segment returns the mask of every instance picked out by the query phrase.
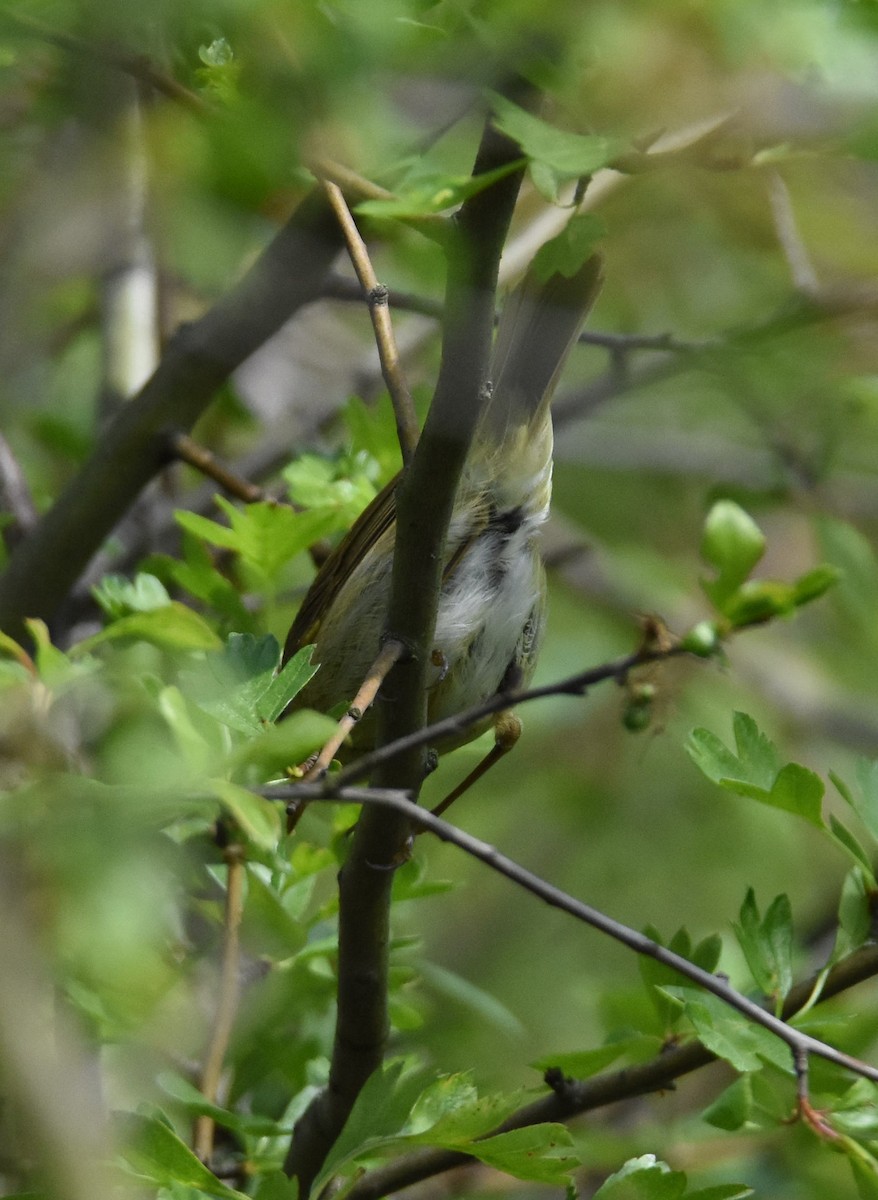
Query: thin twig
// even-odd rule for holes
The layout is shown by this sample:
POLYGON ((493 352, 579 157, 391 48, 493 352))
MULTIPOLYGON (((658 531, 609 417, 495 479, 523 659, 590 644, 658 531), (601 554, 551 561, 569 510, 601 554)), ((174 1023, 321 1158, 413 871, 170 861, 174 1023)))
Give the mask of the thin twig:
POLYGON ((304 783, 322 778, 345 740, 373 702, 388 673, 405 651, 405 645, 400 641, 389 639, 383 645, 346 713, 339 721, 336 731, 326 744, 303 778, 304 783))
MULTIPOLYGON (((794 1054, 815 1055, 878 1083, 878 1069, 794 1028, 736 990, 720 976, 713 974, 547 882, 488 844, 426 811, 397 789, 339 787, 331 798, 345 802, 383 806, 406 816, 413 826, 432 832, 443 841, 456 846, 525 890, 642 955, 654 959, 715 996, 753 1022, 767 1029, 786 1043, 794 1054)), ((304 790, 310 785, 300 785, 289 788, 268 788, 262 794, 273 799, 328 799, 317 787, 313 795, 304 790)))
MULTIPOLYGON (((224 855, 227 866, 227 877, 224 916, 224 936, 218 1004, 200 1082, 200 1090, 207 1101, 213 1105, 217 1102, 221 1076, 238 1006, 240 961, 239 932, 243 907, 243 892, 245 873, 245 859, 240 845, 233 844, 226 847, 224 855)), ((202 1114, 195 1120, 193 1150, 205 1162, 209 1161, 213 1149, 214 1121, 210 1115, 202 1114)))
POLYGON ((191 466, 206 477, 211 479, 231 495, 245 503, 254 503, 265 499, 266 495, 263 489, 236 474, 218 461, 211 451, 183 432, 175 432, 169 436, 169 445, 175 457, 191 466))
POLYGON ((396 420, 397 433, 404 465, 410 461, 418 441, 419 429, 411 395, 402 370, 388 305, 388 289, 380 283, 375 273, 366 244, 361 236, 340 187, 329 180, 322 180, 323 186, 344 235, 350 258, 367 302, 373 326, 383 376, 389 392, 396 420))
POLYGON ((610 680, 621 681, 636 667, 678 656, 687 652, 679 645, 660 648, 645 646, 622 658, 580 672, 553 683, 517 691, 497 693, 486 701, 436 722, 360 757, 332 778, 333 787, 344 786, 371 775, 375 768, 402 754, 425 745, 436 746, 452 736, 458 736, 478 724, 486 717, 530 701, 556 695, 583 696, 594 685, 610 680))
MULTIPOLYGON (((367 200, 393 201, 397 199, 394 193, 367 179, 340 163, 322 157, 311 160, 309 168, 318 179, 336 184, 342 191, 347 201, 355 203, 367 200)), ((421 214, 409 216, 399 216, 400 220, 441 245, 447 246, 451 235, 447 218, 438 214, 421 214)))
POLYGON ((17 33, 36 38, 72 53, 120 70, 191 111, 203 115, 211 110, 199 95, 159 69, 146 55, 114 44, 90 41, 65 32, 61 32, 26 14, 3 7, 0 11, 0 23, 8 27, 8 32, 17 33))

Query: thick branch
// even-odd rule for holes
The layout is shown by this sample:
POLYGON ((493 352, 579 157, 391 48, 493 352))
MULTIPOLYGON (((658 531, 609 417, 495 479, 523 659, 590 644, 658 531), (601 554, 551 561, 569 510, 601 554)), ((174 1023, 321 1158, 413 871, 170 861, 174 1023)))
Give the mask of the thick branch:
POLYGON ((168 431, 190 429, 226 378, 297 310, 320 294, 323 280, 342 244, 339 229, 321 194, 315 193, 306 199, 240 282, 197 322, 183 327, 171 342, 156 372, 101 436, 89 460, 27 539, 20 543, 0 580, 0 628, 20 638, 26 616, 49 620, 104 539, 143 487, 169 461, 168 431))
MULTIPOLYGON (((465 203, 457 218, 457 235, 449 247, 442 359, 436 391, 421 439, 397 493, 397 528, 387 636, 404 644, 408 653, 389 675, 379 708, 379 745, 422 728, 426 719, 425 681, 436 618, 445 540, 459 478, 480 413, 483 384, 488 370, 499 259, 521 181, 521 172, 516 170, 465 203)), ((300 1196, 305 1197, 367 1078, 381 1063, 387 1036, 389 906, 394 868, 403 860, 410 826, 406 816, 370 808, 361 815, 340 881, 338 1013, 329 1084, 296 1125, 285 1169, 299 1180, 300 1196)), ((418 745, 381 767, 375 782, 384 787, 404 787, 416 794, 424 774, 424 750, 418 745)), ((519 147, 488 125, 473 168, 477 176, 520 158, 519 147)))

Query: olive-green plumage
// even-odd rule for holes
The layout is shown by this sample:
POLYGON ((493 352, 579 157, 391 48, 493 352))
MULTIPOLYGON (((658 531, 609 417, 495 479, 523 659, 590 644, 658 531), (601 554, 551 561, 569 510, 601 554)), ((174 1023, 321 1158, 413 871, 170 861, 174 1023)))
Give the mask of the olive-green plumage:
MULTIPOLYGON (((555 385, 601 284, 601 261, 595 256, 570 277, 555 275, 542 284, 528 276, 504 306, 492 357, 489 394, 461 478, 448 533, 428 692, 428 715, 431 723, 482 702, 510 685, 526 685, 533 672, 545 620, 545 581, 537 543, 538 530, 548 515, 551 492, 553 437, 549 405, 555 385)), ((396 478, 374 499, 317 574, 290 630, 284 650, 285 660, 304 645, 315 643, 313 659, 321 667, 290 707, 326 710, 351 702, 378 653, 387 609, 395 532, 396 478)), ((374 739, 374 722, 367 713, 350 738, 356 749, 369 749, 374 739)), ((489 719, 457 741, 438 747, 445 750, 479 735, 490 723, 489 719)))

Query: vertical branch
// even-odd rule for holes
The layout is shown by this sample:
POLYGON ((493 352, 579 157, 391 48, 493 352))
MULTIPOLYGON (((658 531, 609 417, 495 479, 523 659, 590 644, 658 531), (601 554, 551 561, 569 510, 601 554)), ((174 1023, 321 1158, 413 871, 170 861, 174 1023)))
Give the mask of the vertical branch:
MULTIPOLYGON (((392 585, 386 629, 387 640, 399 641, 407 650, 385 681, 379 713, 379 745, 423 727, 426 717, 426 674, 434 633, 446 537, 459 479, 479 417, 491 346, 499 259, 522 178, 520 147, 487 124, 476 159, 474 176, 506 165, 510 172, 463 205, 449 249, 441 370, 425 428, 397 493, 397 522, 392 585)), ((361 815, 339 883, 338 1011, 329 1082, 296 1125, 285 1169, 298 1179, 300 1197, 306 1198, 365 1081, 382 1062, 388 1031, 389 915, 394 869, 405 857, 410 824, 404 815, 368 808, 361 815)), ((418 747, 382 766, 375 781, 379 786, 404 788, 416 795, 424 775, 424 750, 418 747)))

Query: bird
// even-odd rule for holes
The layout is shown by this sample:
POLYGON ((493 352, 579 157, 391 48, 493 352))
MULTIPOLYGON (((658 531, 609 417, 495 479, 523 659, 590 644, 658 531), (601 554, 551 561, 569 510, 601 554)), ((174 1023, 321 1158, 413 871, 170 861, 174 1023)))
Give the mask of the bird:
MULTIPOLYGON (((460 478, 447 535, 433 647, 428 671, 427 714, 431 724, 528 684, 534 671, 546 619, 546 581, 538 544, 539 529, 549 515, 553 462, 553 429, 549 405, 560 375, 602 284, 602 260, 596 253, 569 274, 555 273, 541 279, 534 266, 506 299, 495 336, 483 409, 460 478)), ((379 652, 389 596, 395 533, 397 476, 378 493, 320 568, 295 617, 284 645, 283 663, 309 644, 317 671, 288 707, 287 713, 308 707, 337 716, 351 703, 379 652)), ((521 726, 506 710, 472 724, 434 749, 442 754, 478 737, 493 724, 499 754, 514 743, 521 726)), ((374 706, 357 721, 338 757, 345 760, 374 748, 376 729, 374 706)))

